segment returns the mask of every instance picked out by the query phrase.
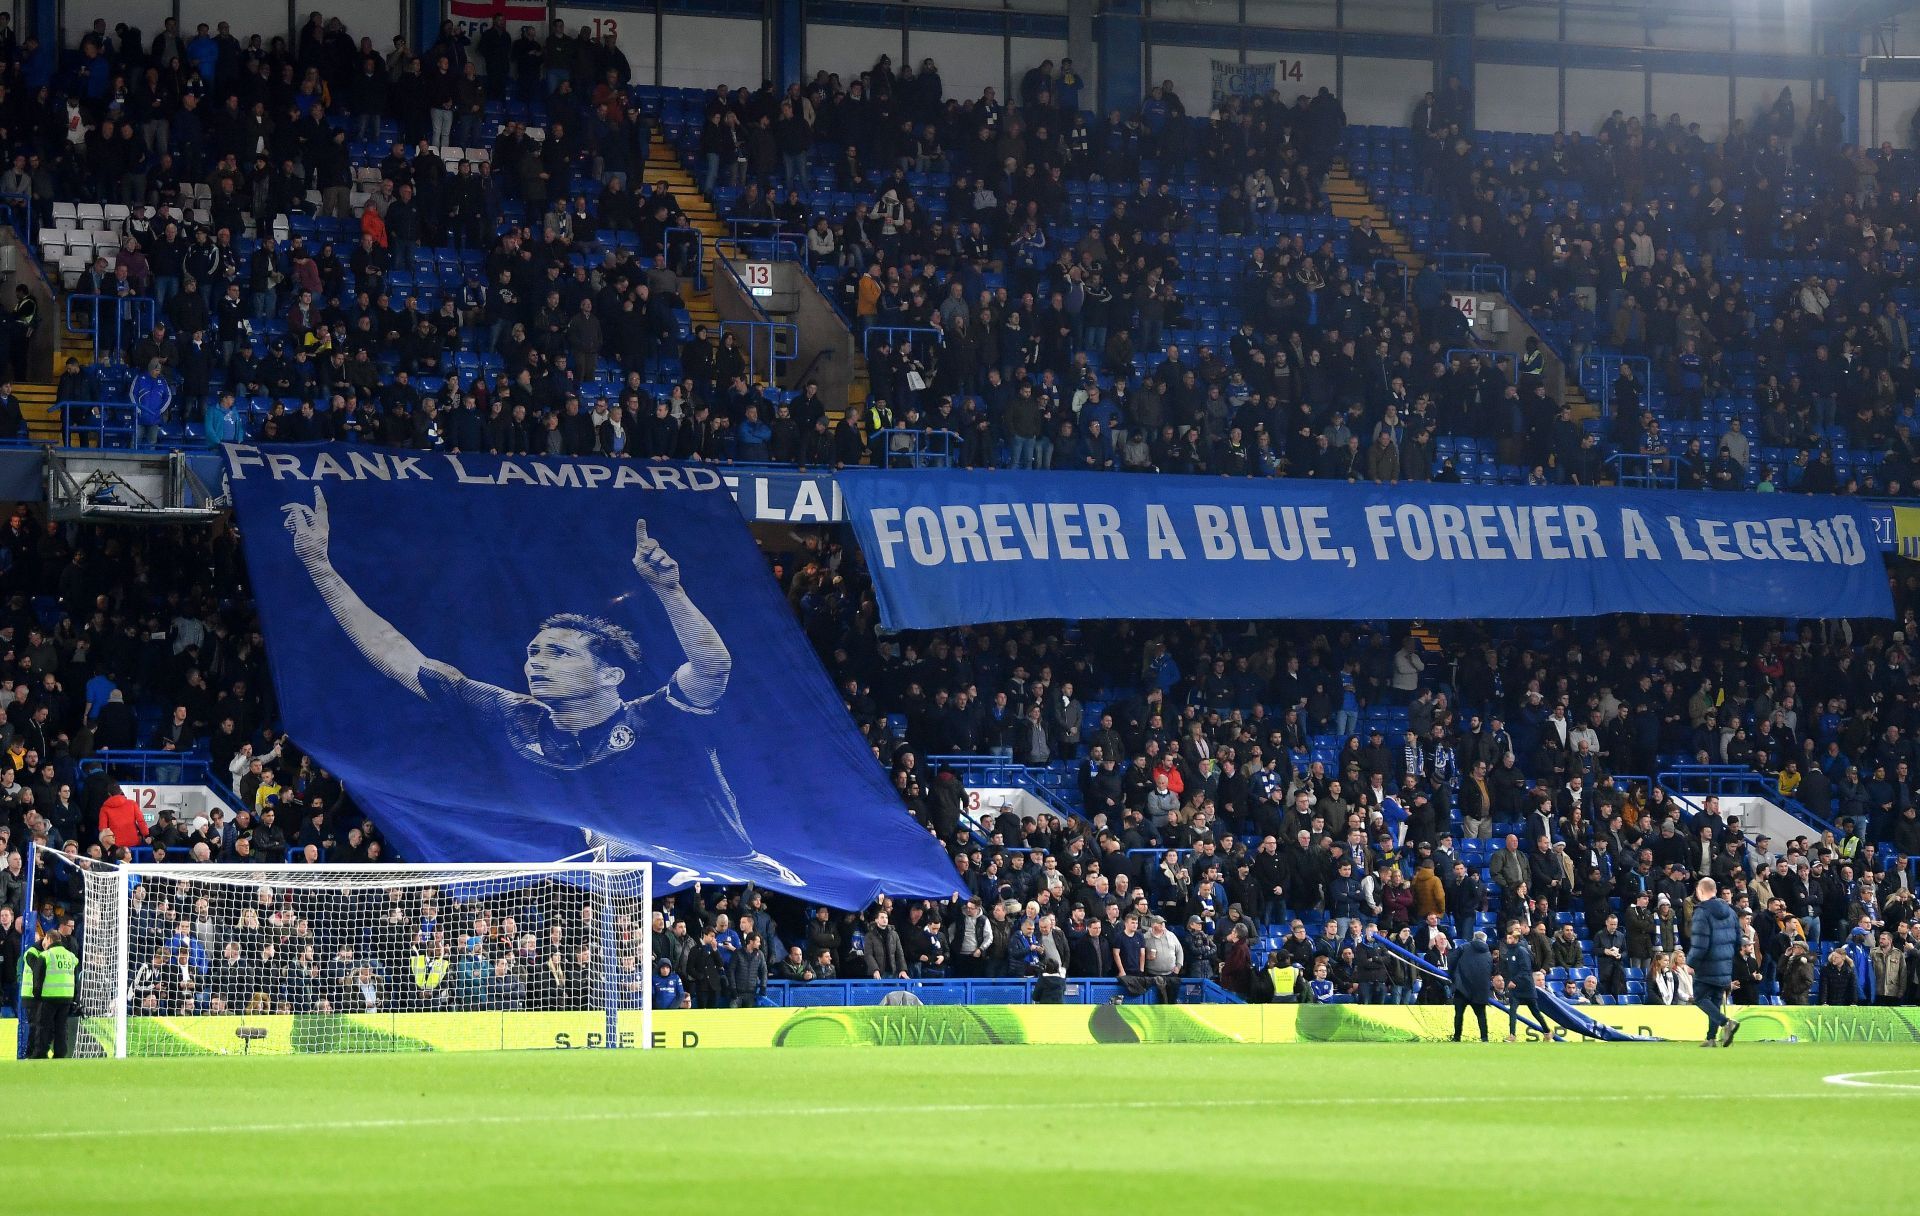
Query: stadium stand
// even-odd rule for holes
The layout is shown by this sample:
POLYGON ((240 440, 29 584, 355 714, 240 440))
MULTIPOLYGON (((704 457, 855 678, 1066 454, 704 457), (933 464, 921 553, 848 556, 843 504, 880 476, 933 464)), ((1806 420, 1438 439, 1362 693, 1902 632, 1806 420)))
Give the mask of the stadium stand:
MULTIPOLYGON (((1095 115, 1051 62, 1029 71, 1014 98, 949 98, 931 61, 754 90, 639 87, 613 40, 447 31, 424 55, 362 56, 345 26, 324 20, 289 45, 205 31, 150 50, 95 26, 68 49, 6 43, 11 166, 0 187, 61 293, 57 318, 8 317, 16 380, 35 324, 64 330, 52 413, 0 397, 0 433, 131 447, 327 439, 411 449, 843 467, 909 453, 937 464, 1396 481, 1620 483, 1898 496, 1914 482, 1910 153, 1844 147, 1823 110, 1796 123, 1790 98, 1714 145, 1674 121, 1613 117, 1591 138, 1471 131, 1457 102, 1413 98, 1410 127, 1349 127, 1339 97, 1257 98, 1204 115, 1163 86, 1134 114, 1095 115), (863 371, 846 403, 776 384, 718 324, 708 291, 722 239, 800 259, 858 339, 863 371), (1448 289, 1496 280, 1572 375, 1553 384, 1541 358, 1480 350, 1448 289)), ((1915 1003, 1920 987, 1915 878, 1919 594, 1899 575, 1896 625, 1618 620, 1525 624, 1043 622, 883 637, 856 552, 825 533, 780 563, 791 603, 909 810, 949 847, 966 887, 952 900, 834 911, 734 890, 679 894, 656 910, 659 1005, 865 1003, 912 979, 926 1001, 1028 1000, 1042 974, 1066 976, 1073 998, 1447 1000, 1370 931, 1440 965, 1461 936, 1519 921, 1550 984, 1578 1002, 1683 1002, 1693 877, 1729 884, 1745 930, 1735 1002, 1915 1003), (1813 828, 1806 839, 1751 838, 1714 795, 1775 797, 1813 828), (1017 786, 1045 809, 1028 815, 975 813, 968 787, 1017 786)), ((15 980, 22 900, 42 925, 71 912, 78 888, 52 875, 20 891, 20 845, 201 862, 380 860, 387 846, 341 785, 283 736, 233 536, 42 525, 21 509, 0 534, 9 753, 0 768, 0 985, 15 980), (163 823, 142 843, 101 830, 114 783, 152 751, 200 765, 241 811, 234 822, 163 823)), ((329 929, 271 917, 143 938, 170 967, 204 968, 235 942, 294 1011, 316 989, 295 936, 329 929)), ((439 930, 422 900, 375 951, 394 984, 439 930)), ((178 985, 155 998, 184 1014, 206 1008, 178 985)))

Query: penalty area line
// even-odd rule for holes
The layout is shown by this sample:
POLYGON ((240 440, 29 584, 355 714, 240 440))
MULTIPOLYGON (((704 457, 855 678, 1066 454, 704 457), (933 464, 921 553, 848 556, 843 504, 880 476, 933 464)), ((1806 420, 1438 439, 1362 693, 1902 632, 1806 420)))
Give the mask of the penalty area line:
MULTIPOLYGON (((1570 1096, 1560 1093, 1400 1096, 1212 1098, 1026 1103, 946 1103, 835 1105, 763 1110, 759 1115, 777 1118, 830 1118, 887 1115, 996 1114, 1031 1116, 1059 1112, 1131 1110, 1138 1111, 1235 1108, 1275 1110, 1356 1107, 1503 1105, 1517 1103, 1619 1103, 1664 1102, 1682 1095, 1653 1092, 1570 1096)), ((530 1112, 500 1115, 431 1116, 212 1125, 167 1124, 148 1127, 81 1128, 12 1133, 9 1139, 39 1142, 82 1141, 133 1136, 197 1136, 233 1133, 350 1132, 421 1128, 738 1118, 739 1107, 580 1112, 530 1112)), ((1853 1084, 1858 1088, 1768 1093, 1686 1094, 1685 1098, 1708 1101, 1770 1101, 1886 1097, 1893 1088, 1920 1090, 1920 1086, 1880 1086, 1823 1079, 1838 1085, 1853 1084)))
POLYGON ((1920 1091, 1920 1082, 1908 1083, 1880 1081, 1863 1079, 1893 1076, 1920 1077, 1920 1069, 1860 1071, 1828 1075, 1821 1079, 1827 1084, 1864 1090, 1893 1091, 1920 1091))

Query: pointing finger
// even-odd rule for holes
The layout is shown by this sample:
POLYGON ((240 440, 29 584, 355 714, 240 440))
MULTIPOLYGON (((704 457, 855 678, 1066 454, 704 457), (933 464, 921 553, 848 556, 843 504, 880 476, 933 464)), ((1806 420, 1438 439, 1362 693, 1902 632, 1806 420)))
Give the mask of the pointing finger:
POLYGON ((646 520, 642 518, 637 518, 635 526, 636 545, 644 547, 649 543, 648 528, 646 520))

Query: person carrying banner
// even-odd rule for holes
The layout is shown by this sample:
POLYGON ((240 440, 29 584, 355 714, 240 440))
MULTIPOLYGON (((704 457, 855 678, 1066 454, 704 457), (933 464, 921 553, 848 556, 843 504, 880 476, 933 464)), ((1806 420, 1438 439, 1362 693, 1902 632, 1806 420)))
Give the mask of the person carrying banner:
POLYGON ((1470 1006, 1478 1023, 1480 1042, 1488 1042, 1487 1006, 1490 1001, 1493 960, 1485 932, 1475 931, 1467 945, 1450 959, 1449 980, 1452 991, 1454 1014, 1453 1042, 1461 1041, 1465 1013, 1470 1006))
MULTIPOLYGON (((1515 1042, 1519 1011, 1524 1007, 1530 1012, 1538 1025, 1545 1027, 1550 1024, 1538 1005, 1535 981, 1535 962, 1523 927, 1519 921, 1508 922, 1500 958, 1502 972, 1506 979, 1506 996, 1508 1003, 1509 1027, 1505 1041, 1515 1042)), ((1556 1041, 1561 1037, 1556 1034, 1549 1037, 1556 1041)))

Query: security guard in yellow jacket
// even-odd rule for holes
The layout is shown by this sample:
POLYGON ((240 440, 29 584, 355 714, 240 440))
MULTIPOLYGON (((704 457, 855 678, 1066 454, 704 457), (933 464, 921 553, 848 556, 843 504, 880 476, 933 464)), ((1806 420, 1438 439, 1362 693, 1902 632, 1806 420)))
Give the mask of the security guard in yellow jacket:
POLYGON ((79 958, 69 949, 69 935, 54 931, 39 948, 37 956, 28 955, 29 983, 37 996, 27 1055, 28 1059, 65 1058, 69 1053, 67 1027, 76 989, 79 958))

